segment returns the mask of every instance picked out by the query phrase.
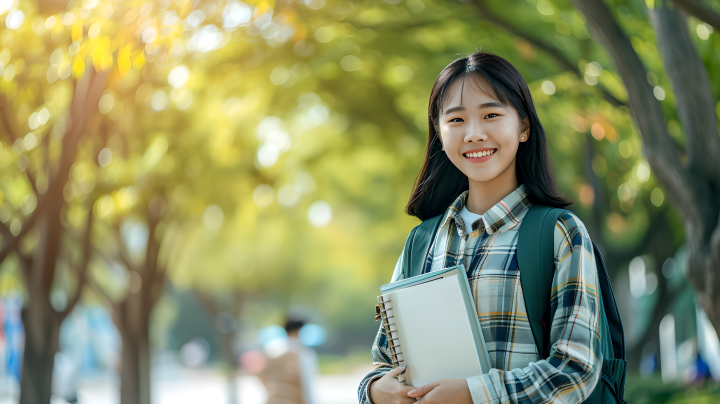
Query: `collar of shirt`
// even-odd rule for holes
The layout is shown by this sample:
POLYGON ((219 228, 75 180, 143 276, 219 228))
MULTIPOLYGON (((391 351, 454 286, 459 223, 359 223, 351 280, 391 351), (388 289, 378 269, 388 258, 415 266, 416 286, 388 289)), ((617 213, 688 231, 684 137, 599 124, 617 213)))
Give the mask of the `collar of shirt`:
MULTIPOLYGON (((513 228, 521 221, 517 218, 531 205, 524 184, 520 184, 517 188, 483 214, 481 220, 474 222, 472 231, 478 230, 480 226, 478 223, 482 223, 484 229, 488 234, 492 234, 498 231, 503 232, 513 228)), ((453 220, 462 238, 467 233, 460 212, 464 207, 469 191, 467 190, 460 194, 448 208, 445 214, 441 227, 441 229, 453 220)))

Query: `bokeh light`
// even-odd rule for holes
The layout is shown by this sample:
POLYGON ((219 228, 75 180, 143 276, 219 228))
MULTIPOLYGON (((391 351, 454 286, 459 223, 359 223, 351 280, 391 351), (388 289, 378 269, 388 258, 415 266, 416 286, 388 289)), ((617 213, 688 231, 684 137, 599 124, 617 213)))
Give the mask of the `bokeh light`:
POLYGON ((187 82, 190 77, 190 72, 187 66, 183 65, 178 65, 173 68, 170 72, 168 76, 168 83, 171 87, 178 88, 183 87, 187 82))
POLYGON ((8 29, 15 30, 21 28, 25 20, 25 14, 20 10, 16 10, 7 14, 5 21, 8 29))
POLYGON ((316 324, 306 324, 299 330, 299 338, 302 344, 306 346, 313 347, 322 346, 320 345, 324 344, 327 338, 327 333, 325 329, 321 326, 316 324))
POLYGON ((112 154, 111 150, 107 148, 103 148, 100 152, 98 156, 98 161, 101 167, 106 167, 111 163, 112 159, 112 154))
POLYGON ((308 218, 311 224, 316 227, 323 227, 327 225, 332 218, 332 207, 326 202, 321 200, 313 203, 308 209, 308 218))
POLYGON ((209 205, 205 210, 203 214, 203 222, 207 228, 211 230, 218 230, 223 223, 225 217, 222 209, 217 205, 209 205))

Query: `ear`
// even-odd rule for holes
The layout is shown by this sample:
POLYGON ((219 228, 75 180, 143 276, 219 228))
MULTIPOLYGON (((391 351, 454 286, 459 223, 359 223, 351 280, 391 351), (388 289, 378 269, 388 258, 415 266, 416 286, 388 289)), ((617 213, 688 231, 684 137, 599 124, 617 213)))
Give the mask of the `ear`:
POLYGON ((526 142, 529 138, 531 134, 529 117, 527 117, 522 121, 521 122, 521 127, 520 142, 526 142))

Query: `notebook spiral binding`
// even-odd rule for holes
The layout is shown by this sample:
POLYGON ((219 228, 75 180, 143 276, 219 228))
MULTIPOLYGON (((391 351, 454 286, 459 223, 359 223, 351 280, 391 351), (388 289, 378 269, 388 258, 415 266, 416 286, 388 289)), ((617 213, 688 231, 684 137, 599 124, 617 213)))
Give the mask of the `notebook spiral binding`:
MULTIPOLYGON (((378 296, 379 305, 376 306, 376 320, 382 320, 383 327, 387 336, 388 346, 391 355, 391 359, 393 363, 393 367, 395 368, 403 366, 404 360, 402 356, 402 351, 398 349, 400 348, 399 338, 393 338, 393 333, 390 326, 389 319, 394 318, 392 315, 388 316, 388 311, 392 309, 392 306, 388 304, 392 300, 385 300, 382 296, 378 296)), ((395 331, 396 335, 397 331, 395 331)))

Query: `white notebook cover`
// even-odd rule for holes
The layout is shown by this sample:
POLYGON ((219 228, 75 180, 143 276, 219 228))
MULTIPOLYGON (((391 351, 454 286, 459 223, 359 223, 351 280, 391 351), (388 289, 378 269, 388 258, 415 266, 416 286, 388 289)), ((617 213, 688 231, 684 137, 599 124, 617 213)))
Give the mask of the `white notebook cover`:
POLYGON ((469 286, 463 267, 460 266, 408 279, 397 285, 393 284, 384 285, 384 289, 392 289, 381 295, 384 301, 391 300, 385 304, 388 320, 397 349, 399 362, 409 367, 403 376, 407 385, 417 387, 442 379, 455 378, 464 378, 485 373, 489 370, 488 357, 475 308, 470 295, 469 286))

